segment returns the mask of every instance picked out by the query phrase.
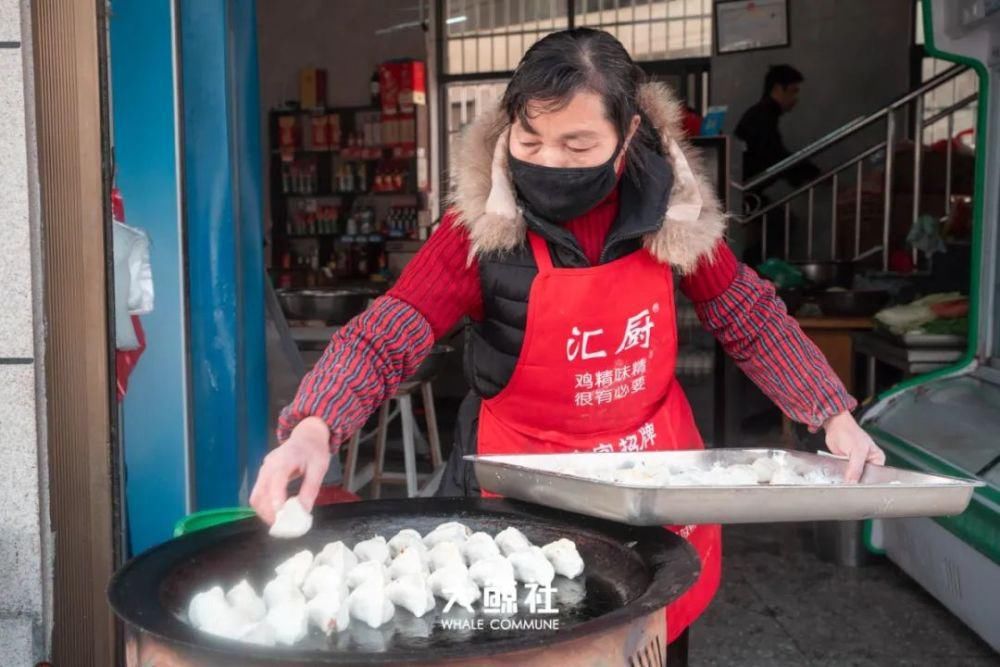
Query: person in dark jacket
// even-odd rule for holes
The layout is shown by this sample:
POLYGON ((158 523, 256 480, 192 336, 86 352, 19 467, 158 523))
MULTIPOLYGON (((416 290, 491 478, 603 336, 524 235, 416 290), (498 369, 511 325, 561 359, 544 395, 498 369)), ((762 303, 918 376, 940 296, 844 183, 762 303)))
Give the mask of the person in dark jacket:
MULTIPOLYGON (((783 140, 779 125, 780 118, 797 106, 804 77, 798 70, 787 64, 771 66, 765 77, 762 99, 745 111, 736 126, 735 136, 744 143, 743 164, 743 182, 747 182, 791 155, 783 140)), ((820 172, 816 166, 807 161, 783 172, 781 178, 794 188, 800 187, 818 176, 820 172)), ((784 242, 784 224, 773 224, 768 227, 769 245, 771 249, 782 247, 784 242)), ((775 183, 775 179, 769 179, 748 192, 758 198, 760 208, 771 202, 763 192, 775 183)), ((760 239, 755 239, 749 246, 745 258, 748 262, 761 259, 760 239)))

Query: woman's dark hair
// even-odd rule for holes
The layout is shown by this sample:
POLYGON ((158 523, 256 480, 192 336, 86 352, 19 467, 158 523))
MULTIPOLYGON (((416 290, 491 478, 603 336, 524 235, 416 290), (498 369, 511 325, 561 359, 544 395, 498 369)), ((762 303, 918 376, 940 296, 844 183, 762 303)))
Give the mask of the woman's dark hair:
MULTIPOLYGON (((638 104, 638 89, 645 79, 644 73, 633 61, 622 44, 609 33, 589 28, 577 28, 549 34, 531 46, 523 56, 506 89, 501 105, 511 123, 516 119, 526 124, 529 102, 542 103, 549 110, 557 110, 568 104, 574 94, 583 90, 592 91, 602 98, 608 119, 616 128, 621 139, 627 135, 634 115, 639 114, 641 121, 632 142, 632 146, 642 146, 657 153, 662 153, 661 140, 638 104)), ((642 168, 645 151, 628 149, 626 156, 627 171, 635 179, 642 168)))

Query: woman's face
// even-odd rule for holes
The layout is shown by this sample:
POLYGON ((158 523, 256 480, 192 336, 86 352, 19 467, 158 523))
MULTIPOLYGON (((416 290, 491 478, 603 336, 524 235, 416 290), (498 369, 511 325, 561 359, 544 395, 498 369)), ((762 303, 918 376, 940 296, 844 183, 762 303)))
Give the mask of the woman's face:
MULTIPOLYGON (((602 100, 596 93, 586 91, 575 94, 568 103, 560 108, 549 110, 544 102, 529 102, 527 110, 528 125, 515 118, 510 134, 510 152, 514 158, 541 166, 559 168, 591 167, 601 165, 609 160, 618 145, 618 132, 606 116, 602 100)), ((638 114, 633 120, 631 129, 625 143, 632 137, 639 122, 638 114)), ((623 147, 614 163, 617 172, 620 168, 620 162, 625 152, 623 147)))

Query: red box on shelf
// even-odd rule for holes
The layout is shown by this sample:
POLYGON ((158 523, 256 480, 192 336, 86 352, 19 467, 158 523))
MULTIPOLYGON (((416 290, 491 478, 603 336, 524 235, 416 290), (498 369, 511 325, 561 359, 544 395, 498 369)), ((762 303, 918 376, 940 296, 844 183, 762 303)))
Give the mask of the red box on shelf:
POLYGON ((426 103, 426 75, 424 62, 417 60, 388 61, 379 66, 380 97, 383 115, 395 115, 399 113, 412 113, 414 105, 422 105, 426 103))

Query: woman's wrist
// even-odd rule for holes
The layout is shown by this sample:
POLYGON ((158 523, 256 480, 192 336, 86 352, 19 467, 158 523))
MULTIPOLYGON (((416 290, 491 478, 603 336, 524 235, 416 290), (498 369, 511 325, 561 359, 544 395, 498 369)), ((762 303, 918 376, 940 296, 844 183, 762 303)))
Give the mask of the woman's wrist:
POLYGON ((832 429, 836 429, 842 424, 854 421, 850 411, 844 410, 828 418, 823 424, 822 428, 828 432, 832 429))
POLYGON ((323 443, 325 447, 329 447, 330 435, 330 428, 321 418, 314 416, 309 416, 300 421, 293 429, 289 438, 302 438, 314 442, 323 443))

